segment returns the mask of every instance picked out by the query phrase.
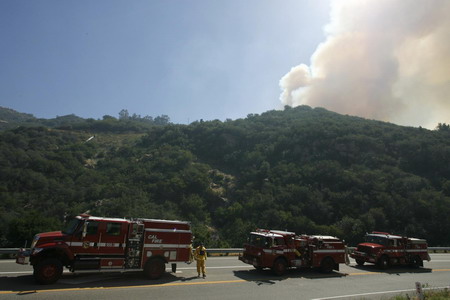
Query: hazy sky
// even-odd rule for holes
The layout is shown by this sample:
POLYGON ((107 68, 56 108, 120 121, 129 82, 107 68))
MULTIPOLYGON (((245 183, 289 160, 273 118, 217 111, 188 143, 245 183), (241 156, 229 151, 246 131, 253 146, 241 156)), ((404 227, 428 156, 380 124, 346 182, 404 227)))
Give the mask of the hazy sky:
POLYGON ((0 105, 45 118, 74 114, 86 118, 101 118, 105 115, 117 116, 121 109, 144 116, 168 115, 173 123, 187 123, 197 120, 234 119, 274 109, 305 104, 314 107, 320 106, 339 113, 392 122, 397 124, 433 128, 440 122, 450 123, 450 1, 443 0, 181 0, 0 0, 0 105))
POLYGON ((74 1, 54 0, 1 0, 0 8, 0 105, 47 119, 73 113, 82 117, 102 118, 105 114, 117 117, 121 108, 145 116, 168 115, 173 123, 184 123, 200 120, 245 118, 249 113, 261 113, 268 110, 281 108, 279 79, 299 62, 308 63, 317 46, 325 37, 323 27, 329 20, 329 1, 319 0, 302 1, 234 0, 157 0, 78 0, 74 1))

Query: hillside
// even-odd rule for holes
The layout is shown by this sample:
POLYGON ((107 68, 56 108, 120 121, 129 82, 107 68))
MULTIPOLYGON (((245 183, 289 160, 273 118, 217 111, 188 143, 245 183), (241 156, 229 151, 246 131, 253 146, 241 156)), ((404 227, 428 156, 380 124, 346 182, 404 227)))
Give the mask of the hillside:
POLYGON ((434 131, 418 128, 403 127, 387 123, 340 115, 323 109, 303 106, 282 111, 272 111, 232 121, 195 122, 189 125, 170 124, 167 117, 147 123, 141 119, 105 117, 101 120, 83 120, 70 126, 20 127, 0 132, 0 226, 0 246, 20 246, 37 231, 58 229, 66 214, 77 214, 84 211, 103 216, 123 216, 190 220, 193 225, 195 235, 210 247, 241 246, 248 231, 258 228, 286 229, 300 233, 335 234, 354 246, 366 231, 379 230, 425 238, 434 246, 450 245, 450 132, 446 126, 434 131))
POLYGON ((25 124, 29 122, 34 122, 36 118, 34 116, 30 114, 20 113, 14 110, 0 106, 0 130, 10 129, 15 127, 19 124, 25 124))
POLYGON ((40 119, 35 117, 31 114, 21 113, 11 109, 0 106, 0 131, 20 127, 29 127, 44 126, 51 127, 67 125, 80 123, 85 121, 85 119, 78 117, 74 115, 61 116, 51 119, 40 119))
POLYGON ((167 115, 163 115, 155 117, 147 116, 142 117, 136 114, 130 115, 126 108, 119 112, 119 118, 107 115, 103 116, 102 120, 85 119, 72 114, 49 119, 37 118, 30 114, 21 113, 11 109, 0 106, 0 131, 22 127, 35 127, 44 126, 50 128, 56 128, 68 130, 85 130, 93 132, 143 132, 155 125, 166 125, 170 124, 170 119, 167 115))

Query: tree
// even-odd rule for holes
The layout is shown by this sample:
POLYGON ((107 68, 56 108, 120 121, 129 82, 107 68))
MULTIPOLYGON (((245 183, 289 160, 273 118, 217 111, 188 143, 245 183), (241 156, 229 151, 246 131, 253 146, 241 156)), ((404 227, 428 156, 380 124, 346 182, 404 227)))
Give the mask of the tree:
POLYGON ((45 232, 57 230, 61 228, 61 223, 57 219, 50 217, 46 217, 36 211, 28 211, 22 215, 13 219, 12 220, 9 225, 9 229, 7 234, 7 238, 11 246, 16 247, 23 247, 26 243, 28 247, 31 243, 34 235, 41 232, 45 232))
POLYGON ((157 125, 166 125, 170 123, 170 119, 169 116, 165 115, 160 115, 162 116, 158 116, 154 118, 154 124, 157 125))
POLYGON ((437 127, 435 128, 439 131, 449 131, 450 129, 450 124, 442 123, 438 123, 437 127))
MULTIPOLYGON (((116 118, 112 116, 108 115, 104 115, 102 119, 105 121, 108 120, 116 120, 116 118)), ((119 114, 120 116, 120 113, 119 114)))
POLYGON ((128 110, 124 109, 122 109, 119 113, 119 120, 128 120, 130 118, 128 110))

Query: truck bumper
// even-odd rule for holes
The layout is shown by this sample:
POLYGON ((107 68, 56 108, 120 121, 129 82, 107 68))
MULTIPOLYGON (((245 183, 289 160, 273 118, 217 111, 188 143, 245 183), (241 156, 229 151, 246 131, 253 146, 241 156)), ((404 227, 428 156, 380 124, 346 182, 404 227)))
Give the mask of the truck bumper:
POLYGON ((239 258, 238 259, 247 264, 253 265, 253 266, 257 267, 261 266, 258 264, 258 260, 256 258, 250 259, 246 258, 243 256, 239 256, 239 258))
POLYGON ((360 260, 366 262, 370 262, 375 263, 376 261, 376 259, 368 255, 367 253, 358 251, 353 251, 350 255, 350 257, 356 260, 360 260))
POLYGON ((17 264, 28 265, 30 260, 31 251, 23 248, 20 248, 16 258, 16 262, 17 264))

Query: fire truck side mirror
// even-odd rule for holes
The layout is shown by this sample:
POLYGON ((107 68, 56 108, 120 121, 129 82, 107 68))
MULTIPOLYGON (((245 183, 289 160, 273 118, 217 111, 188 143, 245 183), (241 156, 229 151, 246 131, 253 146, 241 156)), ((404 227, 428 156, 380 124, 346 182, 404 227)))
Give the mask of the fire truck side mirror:
POLYGON ((85 238, 87 234, 87 230, 88 222, 86 221, 85 223, 84 221, 82 233, 82 238, 85 238))

